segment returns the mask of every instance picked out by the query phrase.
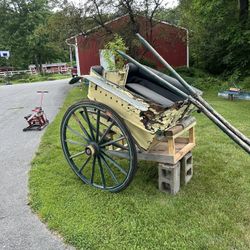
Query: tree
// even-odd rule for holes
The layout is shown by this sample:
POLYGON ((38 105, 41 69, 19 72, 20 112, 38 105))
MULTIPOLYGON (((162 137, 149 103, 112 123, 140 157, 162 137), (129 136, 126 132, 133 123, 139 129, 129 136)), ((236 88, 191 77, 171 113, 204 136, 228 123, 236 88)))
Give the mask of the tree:
POLYGON ((112 30, 107 26, 105 24, 108 20, 110 15, 108 14, 111 8, 111 10, 113 9, 112 2, 113 1, 107 0, 90 0, 92 1, 88 1, 84 6, 84 9, 86 9, 86 15, 90 17, 89 18, 93 20, 97 27, 97 25, 98 25, 104 28, 108 34, 112 34, 112 30))
POLYGON ((55 61, 59 58, 65 58, 64 54, 64 50, 55 42, 50 39, 50 32, 48 28, 47 24, 42 24, 38 26, 28 38, 29 49, 30 53, 33 56, 32 61, 36 64, 36 68, 37 68, 39 72, 42 72, 42 64, 48 62, 55 61))
POLYGON ((248 19, 249 5, 249 0, 239 0, 240 9, 239 16, 240 21, 245 24, 245 22, 246 24, 248 19))
POLYGON ((176 25, 178 25, 180 21, 180 9, 178 5, 176 8, 167 9, 163 7, 159 8, 156 13, 156 19, 168 22, 169 23, 176 25))
POLYGON ((35 0, 31 1, 21 0, 7 0, 2 2, 0 10, 1 10, 1 17, 4 13, 4 20, 1 26, 1 35, 3 39, 1 39, 1 46, 7 48, 11 51, 11 56, 10 60, 13 66, 20 68, 26 68, 29 63, 30 63, 32 54, 30 54, 28 38, 39 24, 43 22, 46 17, 48 13, 48 6, 46 0, 35 0))
MULTIPOLYGON (((51 11, 52 2, 54 5, 56 1, 50 2, 46 0, 5 0, 0 2, 0 14, 3 19, 0 28, 0 48, 12 51, 11 52, 10 63, 16 68, 26 68, 29 64, 34 63, 40 65, 43 63, 61 60, 65 60, 67 57, 67 46, 65 43, 65 39, 72 34, 82 31, 80 15, 81 17, 81 13, 70 5, 67 4, 64 9, 56 12, 51 11)), ((0 63, 3 64, 2 60, 0 63)))
POLYGON ((129 53, 136 57, 137 53, 138 41, 135 37, 135 33, 137 33, 139 29, 139 23, 137 19, 138 15, 145 17, 149 21, 144 28, 147 39, 153 40, 152 35, 152 29, 156 22, 154 19, 158 10, 161 6, 163 1, 161 0, 147 0, 143 1, 133 0, 123 0, 125 1, 117 0, 113 1, 109 0, 89 0, 85 6, 86 11, 88 16, 93 19, 94 22, 104 28, 108 36, 113 36, 113 30, 109 26, 105 25, 107 21, 127 14, 129 17, 129 24, 117 33, 122 36, 126 43, 129 49, 129 53))
POLYGON ((67 4, 62 7, 62 9, 52 14, 48 17, 46 25, 47 33, 48 38, 51 44, 58 49, 57 55, 60 59, 64 60, 68 60, 68 46, 65 41, 70 37, 80 33, 84 33, 93 26, 93 21, 91 22, 89 18, 85 16, 85 12, 81 8, 77 8, 74 4, 70 3, 72 4, 67 4), (60 49, 60 53, 58 53, 59 51, 60 49))
POLYGON ((213 0, 209 1, 201 0, 180 0, 180 6, 181 16, 180 24, 188 28, 190 32, 191 58, 194 65, 200 67, 213 73, 219 74, 225 72, 232 72, 236 71, 245 75, 250 68, 250 51, 249 44, 250 40, 249 29, 249 20, 244 20, 244 26, 239 19, 241 13, 235 0, 219 0, 221 1, 213 0))

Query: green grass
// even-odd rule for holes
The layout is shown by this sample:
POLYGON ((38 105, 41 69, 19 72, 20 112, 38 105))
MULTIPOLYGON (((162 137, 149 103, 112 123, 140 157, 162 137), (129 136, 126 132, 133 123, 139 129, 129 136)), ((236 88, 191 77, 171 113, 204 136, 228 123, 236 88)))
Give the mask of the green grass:
MULTIPOLYGON (((49 81, 62 79, 66 79, 71 77, 71 75, 69 74, 45 74, 43 75, 39 74, 33 75, 25 74, 21 74, 19 75, 15 75, 11 77, 10 77, 8 81, 12 84, 27 83, 38 82, 45 81, 49 81)), ((2 83, 2 85, 6 84, 7 80, 6 78, 0 78, 0 86, 2 83)))
MULTIPOLYGON (((168 195, 157 191, 157 167, 156 163, 140 162, 138 171, 131 185, 123 192, 116 194, 101 191, 82 184, 67 164, 62 152, 59 139, 59 128, 62 117, 67 107, 76 101, 86 96, 86 90, 79 91, 79 88, 73 88, 66 100, 64 106, 52 124, 47 128, 38 151, 33 161, 29 181, 31 207, 48 226, 52 230, 56 231, 63 236, 64 240, 80 249, 250 249, 250 157, 230 140, 207 119, 201 114, 195 114, 198 120, 197 129, 197 147, 193 150, 194 162, 194 175, 190 183, 186 186, 175 196, 168 195)), ((244 101, 238 101, 232 102, 217 98, 215 91, 211 90, 204 95, 208 101, 232 123, 250 137, 250 102, 244 101)))

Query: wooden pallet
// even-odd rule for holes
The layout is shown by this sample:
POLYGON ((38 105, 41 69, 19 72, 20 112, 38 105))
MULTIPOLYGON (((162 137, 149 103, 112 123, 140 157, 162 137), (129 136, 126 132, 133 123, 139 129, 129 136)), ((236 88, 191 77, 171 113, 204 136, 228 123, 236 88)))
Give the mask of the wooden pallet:
POLYGON ((195 147, 195 127, 196 123, 195 119, 191 119, 189 123, 185 124, 180 124, 168 130, 165 137, 160 141, 155 141, 152 147, 148 151, 142 152, 138 152, 138 159, 141 160, 155 161, 161 163, 166 163, 175 164, 181 159, 189 152, 195 147), (189 136, 183 136, 187 132, 189 136))

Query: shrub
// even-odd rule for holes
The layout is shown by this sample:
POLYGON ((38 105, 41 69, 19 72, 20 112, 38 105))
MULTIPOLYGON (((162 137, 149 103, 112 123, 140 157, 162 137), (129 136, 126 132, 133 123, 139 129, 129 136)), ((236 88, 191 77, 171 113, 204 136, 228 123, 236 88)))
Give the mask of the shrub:
POLYGON ((195 76, 195 72, 194 68, 183 67, 179 67, 175 69, 178 73, 182 75, 183 74, 189 77, 193 77, 195 76))
POLYGON ((13 75, 9 78, 12 80, 27 79, 31 76, 30 75, 26 73, 22 73, 14 75, 13 75))
POLYGON ((26 79, 21 79, 23 78, 15 80, 16 83, 25 83, 30 81, 26 79))
POLYGON ((241 81, 241 87, 247 90, 250 90, 250 76, 249 76, 245 78, 241 81))
POLYGON ((147 59, 142 59, 138 61, 140 62, 140 63, 144 65, 148 66, 152 68, 156 68, 157 67, 156 63, 151 60, 147 59))

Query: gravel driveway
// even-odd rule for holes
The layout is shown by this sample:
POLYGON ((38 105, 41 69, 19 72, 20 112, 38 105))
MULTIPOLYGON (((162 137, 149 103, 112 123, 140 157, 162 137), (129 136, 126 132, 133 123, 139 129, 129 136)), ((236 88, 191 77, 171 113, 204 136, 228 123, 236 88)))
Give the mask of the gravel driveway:
POLYGON ((28 114, 35 106, 39 106, 40 96, 35 92, 38 90, 48 90, 49 92, 45 97, 43 106, 49 120, 52 121, 54 117, 58 112, 70 87, 67 80, 60 80, 56 81, 8 86, 0 86, 0 249, 26 249, 44 250, 69 249, 59 238, 52 234, 40 220, 31 212, 27 198, 28 190, 27 186, 28 182, 28 174, 32 158, 39 144, 42 135, 45 131, 22 132, 22 129, 28 125, 23 117, 28 114))

